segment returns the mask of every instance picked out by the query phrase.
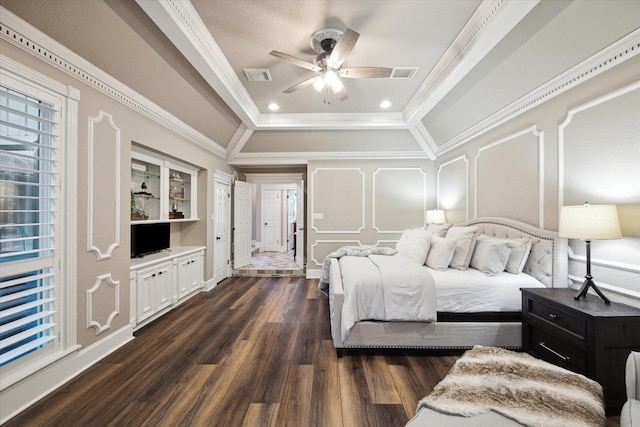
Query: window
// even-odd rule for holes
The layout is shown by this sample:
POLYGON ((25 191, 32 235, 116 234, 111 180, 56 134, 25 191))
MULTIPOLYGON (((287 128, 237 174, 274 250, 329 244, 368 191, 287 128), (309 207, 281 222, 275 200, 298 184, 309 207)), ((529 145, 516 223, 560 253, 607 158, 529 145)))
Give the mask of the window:
POLYGON ((1 58, 3 66, 0 70, 0 390, 56 360, 71 350, 75 342, 74 324, 75 312, 70 294, 75 293, 75 285, 68 280, 74 277, 75 254, 65 242, 76 235, 70 221, 76 220, 68 197, 63 190, 73 175, 63 167, 69 160, 68 153, 76 154, 75 132, 69 132, 74 138, 65 137, 65 129, 75 124, 77 113, 77 100, 66 95, 74 90, 25 68, 6 58, 1 58), (73 120, 65 127, 64 108, 73 120))
POLYGON ((56 146, 56 112, 53 105, 0 85, 0 264, 2 271, 0 278, 0 367, 47 346, 53 346, 57 336, 55 287, 58 274, 55 256, 57 211, 60 185, 58 156, 56 146))

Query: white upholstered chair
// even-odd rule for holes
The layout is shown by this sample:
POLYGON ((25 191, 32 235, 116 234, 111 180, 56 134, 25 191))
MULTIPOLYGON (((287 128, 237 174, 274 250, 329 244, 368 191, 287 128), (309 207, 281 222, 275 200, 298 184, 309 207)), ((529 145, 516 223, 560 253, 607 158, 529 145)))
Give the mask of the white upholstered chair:
POLYGON ((621 427, 640 427, 640 352, 631 352, 627 360, 625 373, 627 400, 622 409, 620 419, 620 423, 621 427))

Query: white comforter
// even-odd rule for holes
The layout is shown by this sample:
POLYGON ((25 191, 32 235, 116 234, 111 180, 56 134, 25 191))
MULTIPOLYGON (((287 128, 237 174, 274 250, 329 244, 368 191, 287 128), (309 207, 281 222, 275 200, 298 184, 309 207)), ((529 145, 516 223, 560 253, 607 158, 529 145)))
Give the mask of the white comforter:
POLYGON ((356 322, 363 320, 375 320, 390 321, 394 320, 411 321, 435 321, 437 316, 435 287, 432 277, 427 270, 402 254, 397 254, 392 256, 372 255, 365 257, 343 257, 339 260, 344 288, 344 302, 342 310, 342 341, 346 340, 350 330, 356 322))

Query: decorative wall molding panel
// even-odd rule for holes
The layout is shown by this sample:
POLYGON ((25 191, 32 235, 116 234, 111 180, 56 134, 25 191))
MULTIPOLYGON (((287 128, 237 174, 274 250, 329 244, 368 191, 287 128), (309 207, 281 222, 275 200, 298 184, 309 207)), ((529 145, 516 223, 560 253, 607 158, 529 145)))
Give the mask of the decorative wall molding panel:
POLYGON ((426 189, 427 181, 427 175, 422 169, 417 168, 377 168, 372 175, 372 228, 380 233, 400 233, 407 228, 422 227, 425 223, 426 203, 427 193, 426 189))
POLYGON ((114 249, 120 246, 120 208, 121 192, 120 187, 121 155, 120 129, 114 124, 113 117, 100 109, 97 116, 88 118, 88 183, 87 212, 87 251, 95 253, 98 261, 110 259, 114 249), (105 176, 115 177, 111 180, 103 180, 105 176), (101 245, 107 246, 105 250, 99 249, 101 245), (105 196, 110 203, 105 204, 105 196), (109 206, 110 210, 105 209, 104 205, 109 206), (104 122, 109 126, 100 125, 104 122))
POLYGON ((440 164, 437 173, 437 208, 445 210, 445 214, 447 222, 461 222, 469 220, 469 161, 467 156, 463 155, 440 164), (464 218, 459 214, 464 211, 464 218))
POLYGON ((316 240, 311 247, 311 253, 309 259, 317 265, 322 266, 323 263, 326 256, 343 246, 358 246, 362 244, 359 240, 316 240))
POLYGON ((640 133, 640 123, 638 119, 640 112, 640 81, 637 82, 568 110, 566 119, 558 127, 558 206, 563 206, 568 198, 569 204, 582 203, 574 199, 579 196, 592 202, 625 203, 640 203, 640 170, 637 166, 638 156, 633 153, 640 153, 637 137, 640 133), (600 167, 603 157, 609 158, 613 169, 604 170, 600 167), (630 163, 631 167, 620 167, 620 161, 630 163), (590 171, 589 177, 582 173, 585 169, 590 171), (584 195, 584 189, 588 189, 589 193, 584 195), (568 193, 575 194, 567 198, 568 193), (591 119, 597 117, 597 122, 591 119))
POLYGON ((474 177, 474 217, 491 216, 508 216, 521 221, 544 228, 544 132, 538 130, 534 125, 504 138, 486 145, 480 148, 475 158, 474 177), (500 210, 495 210, 494 206, 500 205, 500 210), (531 160, 537 158, 537 163, 531 160), (494 203, 497 199, 500 203, 494 203))
POLYGON ((318 234, 335 234, 358 233, 365 228, 365 172, 359 168, 339 168, 327 167, 314 170, 310 178, 310 188, 311 200, 310 205, 311 229, 318 234), (316 202, 317 197, 327 198, 330 194, 332 198, 332 203, 319 206, 316 202), (326 176, 321 180, 316 179, 321 174, 326 176), (335 188, 342 188, 341 192, 335 192, 335 188), (343 228, 338 228, 343 225, 343 228))
POLYGON ((113 280, 110 273, 98 276, 93 287, 87 291, 86 310, 86 322, 87 328, 93 327, 96 331, 96 335, 97 335, 106 330, 110 329, 112 321, 119 314, 120 306, 120 280, 113 280), (94 301, 94 296, 100 289, 103 283, 106 283, 113 291, 113 295, 114 307, 104 323, 102 323, 98 320, 94 319, 94 310, 96 310, 94 303, 101 303, 104 301, 94 301))

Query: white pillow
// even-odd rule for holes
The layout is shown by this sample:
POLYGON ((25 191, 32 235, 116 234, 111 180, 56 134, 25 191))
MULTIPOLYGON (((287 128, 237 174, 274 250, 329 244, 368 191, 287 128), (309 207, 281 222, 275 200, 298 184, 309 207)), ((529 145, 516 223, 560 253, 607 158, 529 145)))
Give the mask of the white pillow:
POLYGON ((404 231, 396 245, 396 248, 398 252, 408 257, 420 265, 425 263, 430 246, 430 238, 431 234, 427 232, 427 230, 423 228, 416 228, 414 229, 408 229, 404 231))
POLYGON ((468 269, 475 244, 477 236, 477 227, 467 227, 453 226, 447 231, 446 238, 456 238, 457 240, 455 251, 449 266, 458 270, 464 270, 468 269))
POLYGON ((444 238, 446 235, 448 229, 452 227, 452 224, 448 223, 442 224, 434 224, 432 223, 427 225, 427 231, 431 234, 435 234, 439 236, 444 238))
POLYGON ((513 247, 519 244, 511 240, 498 239, 482 236, 478 236, 471 260, 470 266, 481 271, 487 275, 492 276, 501 272, 505 269, 506 263, 513 247))
POLYGON ((505 272, 506 271, 512 274, 518 274, 522 272, 527 261, 532 245, 530 238, 522 238, 518 239, 512 239, 519 244, 512 249, 507 261, 505 268, 505 272))
POLYGON ((438 270, 446 270, 450 263, 456 247, 457 239, 445 239, 435 234, 431 236, 431 246, 425 264, 429 267, 438 270))

